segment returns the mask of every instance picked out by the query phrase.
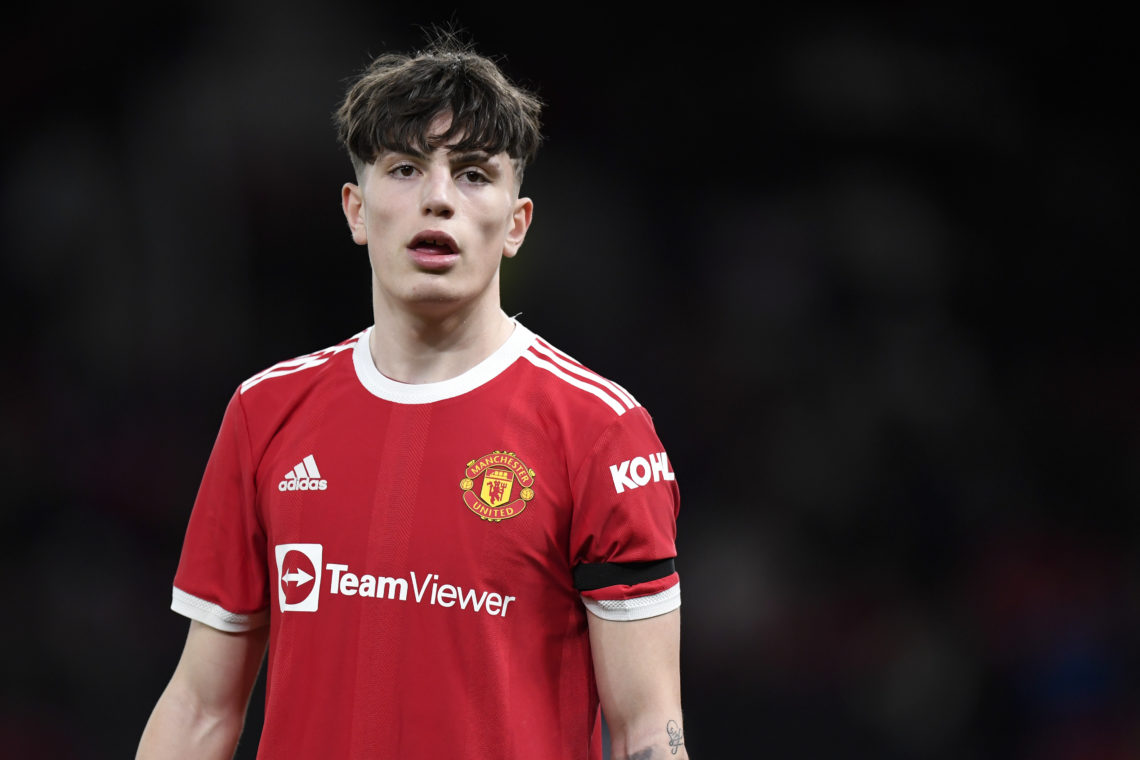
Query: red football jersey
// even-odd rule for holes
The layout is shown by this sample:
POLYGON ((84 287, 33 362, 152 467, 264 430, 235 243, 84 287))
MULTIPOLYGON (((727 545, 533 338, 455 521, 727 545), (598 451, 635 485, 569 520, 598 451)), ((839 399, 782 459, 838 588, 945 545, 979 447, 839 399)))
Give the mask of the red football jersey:
POLYGON ((241 384, 227 409, 190 518, 173 592, 172 609, 222 630, 239 631, 270 624, 266 704, 259 757, 320 758, 601 758, 599 708, 587 630, 587 611, 607 619, 630 620, 662 614, 680 606, 678 577, 673 566, 679 495, 674 473, 648 413, 623 388, 595 374, 517 323, 509 340, 489 358, 455 379, 429 384, 400 384, 380 374, 370 356, 367 330, 331 348, 275 365, 241 384))

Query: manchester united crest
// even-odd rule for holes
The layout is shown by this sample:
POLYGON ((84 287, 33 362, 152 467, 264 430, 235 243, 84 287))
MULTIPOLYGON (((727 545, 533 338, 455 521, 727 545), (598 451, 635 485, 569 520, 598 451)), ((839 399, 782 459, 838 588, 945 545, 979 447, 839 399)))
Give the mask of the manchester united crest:
POLYGON ((513 452, 494 451, 489 454, 468 462, 464 477, 460 483, 464 502, 470 510, 483 519, 496 522, 519 515, 534 497, 535 472, 526 466, 513 452))

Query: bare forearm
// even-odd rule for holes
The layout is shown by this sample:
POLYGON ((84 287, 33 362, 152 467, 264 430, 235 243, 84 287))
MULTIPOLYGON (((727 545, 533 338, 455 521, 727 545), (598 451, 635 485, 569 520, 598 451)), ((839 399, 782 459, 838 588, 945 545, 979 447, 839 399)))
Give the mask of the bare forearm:
POLYGON ((251 691, 265 653, 268 631, 265 627, 242 633, 226 633, 194 621, 190 625, 183 653, 171 679, 158 701, 143 732, 136 757, 140 760, 159 760, 190 757, 222 760, 232 758, 242 730, 251 691))
POLYGON ((183 694, 172 684, 167 689, 157 703, 144 730, 136 756, 136 760, 161 760, 191 757, 207 760, 226 760, 232 758, 243 727, 244 715, 239 712, 210 713, 183 694))
POLYGON ((592 615, 589 619, 592 653, 602 707, 610 731, 612 759, 617 760, 686 760, 681 710, 679 664, 680 610, 674 610, 659 616, 635 621, 608 621, 592 615))

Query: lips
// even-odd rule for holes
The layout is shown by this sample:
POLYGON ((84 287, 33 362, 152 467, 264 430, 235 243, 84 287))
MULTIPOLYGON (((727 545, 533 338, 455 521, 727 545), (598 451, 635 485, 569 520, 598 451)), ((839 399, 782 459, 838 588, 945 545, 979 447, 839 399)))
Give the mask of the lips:
POLYGON ((424 272, 442 273, 450 270, 459 260, 460 249, 454 238, 440 231, 428 230, 416 235, 407 246, 410 257, 416 267, 424 272))
POLYGON ((437 231, 424 231, 414 237, 408 247, 413 250, 422 254, 435 255, 446 255, 459 253, 459 246, 453 238, 445 233, 437 231))

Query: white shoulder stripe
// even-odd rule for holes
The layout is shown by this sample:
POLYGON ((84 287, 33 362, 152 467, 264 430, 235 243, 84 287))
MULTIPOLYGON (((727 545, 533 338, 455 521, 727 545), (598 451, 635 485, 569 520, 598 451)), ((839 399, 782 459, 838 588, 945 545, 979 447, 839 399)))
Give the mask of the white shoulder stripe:
POLYGON ((565 369, 583 378, 603 386, 611 391, 629 410, 640 404, 625 389, 602 376, 587 369, 568 355, 556 349, 543 341, 537 341, 531 348, 543 354, 565 369))
POLYGON ((599 387, 572 376, 564 372, 556 365, 534 353, 532 348, 522 352, 522 357, 534 365, 553 374, 569 384, 591 393, 606 403, 619 416, 627 411, 626 407, 608 392, 599 387))
POLYGON ((353 338, 343 343, 316 352, 277 363, 245 380, 241 385, 240 393, 244 393, 264 380, 291 374, 322 365, 336 354, 342 351, 352 349, 363 333, 360 333, 353 338))

